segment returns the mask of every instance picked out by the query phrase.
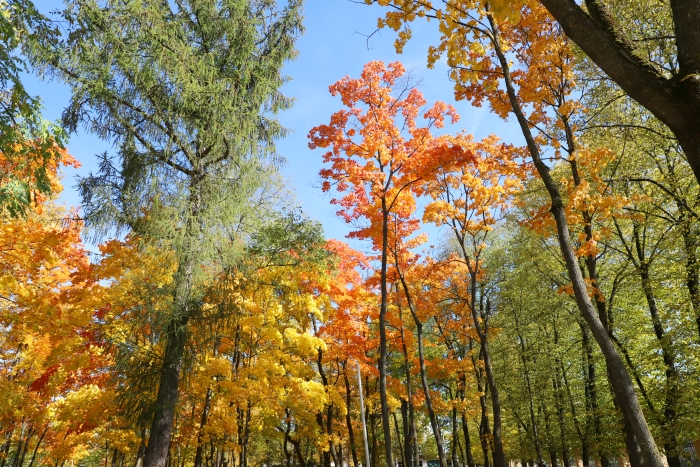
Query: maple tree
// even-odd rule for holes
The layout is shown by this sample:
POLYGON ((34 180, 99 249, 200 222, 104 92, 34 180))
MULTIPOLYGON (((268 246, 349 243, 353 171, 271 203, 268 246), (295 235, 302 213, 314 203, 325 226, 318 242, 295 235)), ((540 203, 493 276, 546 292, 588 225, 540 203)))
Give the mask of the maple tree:
MULTIPOLYGON (((100 332, 95 323, 95 304, 100 302, 102 288, 94 276, 81 239, 82 224, 75 211, 67 212, 50 197, 37 195, 32 204, 24 207, 24 217, 16 217, 12 211, 3 211, 0 238, 0 373, 2 399, 0 410, 0 428, 3 438, 0 460, 16 465, 35 465, 38 456, 60 462, 81 454, 89 445, 94 432, 101 426, 103 414, 113 410, 106 384, 104 369, 109 365, 110 355, 105 351, 100 332)), ((65 150, 47 165, 46 179, 54 196, 60 194, 59 165, 80 166, 65 150)), ((25 170, 7 164, 8 169, 25 170)))
POLYGON ((472 325, 478 336, 480 344, 480 353, 491 395, 494 414, 493 441, 493 460, 496 467, 506 466, 501 433, 501 416, 500 401, 488 347, 489 318, 492 311, 482 254, 487 245, 489 234, 497 220, 508 208, 526 173, 518 159, 522 156, 517 149, 504 144, 499 145, 495 136, 477 144, 468 136, 460 135, 460 146, 470 149, 472 156, 469 161, 450 169, 441 169, 437 177, 424 187, 434 200, 425 208, 424 219, 435 224, 448 226, 454 234, 459 250, 459 271, 468 277, 468 281, 460 287, 459 280, 455 281, 455 295, 470 311, 472 325))
MULTIPOLYGON (((379 329, 380 339, 379 362, 381 407, 386 461, 392 465, 391 431, 387 398, 386 367, 387 342, 386 333, 386 318, 388 303, 387 273, 392 215, 405 216, 414 209, 415 202, 410 192, 417 183, 431 176, 441 166, 465 156, 461 148, 442 138, 432 136, 431 128, 442 128, 448 116, 454 123, 458 117, 453 107, 439 102, 419 114, 426 102, 419 91, 400 79, 406 71, 398 61, 387 66, 380 62, 370 62, 365 67, 360 79, 345 78, 328 88, 333 95, 340 94, 344 104, 350 110, 342 110, 333 115, 329 124, 313 128, 309 134, 311 149, 332 147, 324 156, 324 162, 331 164, 331 168, 321 170, 321 176, 326 179, 323 186, 324 192, 330 190, 332 180, 338 193, 349 192, 344 197, 330 201, 341 206, 339 213, 347 222, 360 218, 368 220, 368 227, 352 232, 351 237, 372 240, 373 246, 381 255, 379 329), (425 126, 419 127, 416 121, 420 117, 425 118, 425 126)), ((408 232, 397 232, 397 237, 411 233, 410 226, 408 232)))

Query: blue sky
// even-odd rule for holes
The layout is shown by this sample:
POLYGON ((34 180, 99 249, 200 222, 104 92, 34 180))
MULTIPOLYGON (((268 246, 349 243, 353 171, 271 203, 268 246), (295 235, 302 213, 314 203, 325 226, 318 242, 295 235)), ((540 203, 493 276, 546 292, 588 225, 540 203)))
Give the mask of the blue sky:
MULTIPOLYGON (((393 31, 383 30, 373 35, 368 42, 366 36, 375 31, 378 17, 384 13, 384 9, 357 3, 351 0, 307 0, 305 8, 305 35, 298 41, 299 57, 287 65, 285 71, 292 79, 284 88, 285 93, 296 98, 295 107, 279 116, 282 123, 292 131, 290 136, 278 142, 278 152, 288 160, 282 172, 289 181, 305 213, 322 222, 327 237, 343 239, 351 229, 335 215, 335 208, 330 203, 330 196, 322 193, 319 187, 318 173, 322 166, 322 150, 311 151, 307 146, 307 134, 312 127, 328 122, 331 114, 341 108, 340 98, 329 95, 328 86, 346 75, 358 76, 364 64, 372 60, 401 61, 420 83, 420 88, 429 103, 439 100, 454 104, 462 118, 456 125, 448 125, 445 130, 453 134, 463 129, 479 138, 494 133, 509 142, 520 142, 520 133, 513 122, 504 122, 484 108, 475 108, 464 102, 454 102, 452 83, 448 80, 446 64, 438 63, 433 70, 426 67, 427 46, 438 43, 437 23, 416 22, 413 37, 401 55, 396 54, 393 45, 395 37, 393 31)), ((80 201, 74 187, 76 177, 95 170, 95 154, 110 150, 110 144, 81 130, 70 137, 68 149, 83 165, 79 170, 66 170, 65 187, 61 200, 72 206, 79 205, 80 201)), ((68 89, 59 83, 41 81, 33 77, 27 77, 26 84, 30 93, 41 98, 45 107, 44 116, 50 120, 58 120, 69 98, 68 89)), ((35 0, 36 5, 45 13, 62 5, 58 0, 35 0)), ((432 238, 436 232, 429 232, 432 238)))

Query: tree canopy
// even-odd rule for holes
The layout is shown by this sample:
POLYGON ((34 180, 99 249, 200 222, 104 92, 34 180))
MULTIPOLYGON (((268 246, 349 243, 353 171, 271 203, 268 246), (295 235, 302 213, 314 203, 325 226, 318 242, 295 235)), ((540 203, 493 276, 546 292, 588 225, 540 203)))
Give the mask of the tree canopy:
POLYGON ((0 467, 246 467, 251 466, 396 467, 697 467, 700 463, 700 191, 697 164, 697 2, 526 0, 520 2, 365 0, 384 9, 377 26, 395 31, 398 52, 409 49, 414 28, 436 28, 438 38, 425 52, 429 69, 440 60, 447 64, 456 102, 429 102, 402 62, 371 61, 328 86, 337 110, 326 114, 313 107, 307 145, 323 164, 319 188, 349 228, 351 244, 328 237, 279 172, 289 154, 278 154, 277 143, 289 133, 278 118, 296 99, 285 93, 285 65, 296 57, 304 20, 302 0, 70 0, 50 18, 27 0, 9 0, 0 14, 0 219, 0 467), (62 168, 80 165, 66 147, 67 136, 81 128, 111 143, 111 149, 95 156, 97 170, 77 181, 81 207, 61 206, 62 168), (41 121, 39 98, 28 95, 20 79, 26 71, 60 81, 71 93, 60 125, 41 121), (455 104, 462 99, 515 123, 520 136, 494 134, 479 139, 465 131, 455 104))

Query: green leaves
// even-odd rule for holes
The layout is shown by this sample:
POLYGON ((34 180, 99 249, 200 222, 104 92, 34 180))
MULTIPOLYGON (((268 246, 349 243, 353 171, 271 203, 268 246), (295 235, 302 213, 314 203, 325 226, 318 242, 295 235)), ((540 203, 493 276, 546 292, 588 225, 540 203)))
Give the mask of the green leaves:
POLYGON ((39 13, 30 0, 11 0, 0 4, 3 8, 0 17, 0 85, 2 89, 0 99, 0 211, 5 211, 13 217, 24 216, 32 201, 32 192, 48 196, 52 194, 52 187, 45 172, 49 164, 57 162, 64 147, 66 135, 61 128, 42 119, 40 99, 29 95, 21 82, 20 74, 28 69, 26 61, 18 52, 29 52, 36 37, 40 36, 51 42, 55 37, 47 19, 39 13))

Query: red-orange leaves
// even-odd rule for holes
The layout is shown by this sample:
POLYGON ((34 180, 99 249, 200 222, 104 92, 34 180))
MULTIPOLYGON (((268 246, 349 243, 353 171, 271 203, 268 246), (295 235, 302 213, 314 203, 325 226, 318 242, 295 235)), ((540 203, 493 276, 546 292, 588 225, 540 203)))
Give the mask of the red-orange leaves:
POLYGON ((359 80, 346 77, 328 88, 333 95, 340 95, 343 103, 347 108, 333 114, 328 124, 315 127, 309 132, 310 148, 329 148, 322 158, 330 166, 319 173, 324 180, 323 189, 328 192, 332 186, 344 196, 330 201, 340 206, 339 213, 348 223, 361 218, 369 220, 369 225, 352 233, 351 236, 362 239, 372 239, 377 248, 383 215, 392 212, 405 219, 415 210, 415 201, 411 192, 418 183, 433 176, 439 168, 469 156, 461 146, 455 145, 449 138, 432 136, 431 129, 443 127, 448 118, 453 124, 459 118, 453 106, 439 102, 426 109, 426 100, 404 75, 405 69, 398 61, 385 66, 382 62, 374 61, 366 64, 359 80))

